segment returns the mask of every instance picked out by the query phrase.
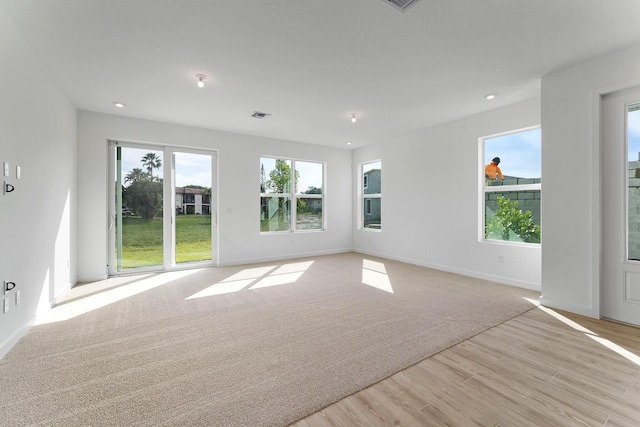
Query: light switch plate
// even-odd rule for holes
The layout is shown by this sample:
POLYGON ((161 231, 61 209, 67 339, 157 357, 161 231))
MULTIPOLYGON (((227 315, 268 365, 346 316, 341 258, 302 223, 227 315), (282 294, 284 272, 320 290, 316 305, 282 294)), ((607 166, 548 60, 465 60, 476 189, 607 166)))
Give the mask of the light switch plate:
POLYGON ((4 176, 7 177, 9 176, 9 163, 7 162, 3 162, 4 168, 4 176))

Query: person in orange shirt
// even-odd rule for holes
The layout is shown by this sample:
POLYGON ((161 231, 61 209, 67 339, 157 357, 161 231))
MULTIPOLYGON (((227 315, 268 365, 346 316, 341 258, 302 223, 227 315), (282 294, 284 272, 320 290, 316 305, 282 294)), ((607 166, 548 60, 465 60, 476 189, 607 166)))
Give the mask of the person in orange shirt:
POLYGON ((487 182, 495 180, 497 175, 501 181, 504 181, 504 177, 498 165, 501 162, 499 157, 492 158, 492 162, 485 166, 485 175, 487 182))

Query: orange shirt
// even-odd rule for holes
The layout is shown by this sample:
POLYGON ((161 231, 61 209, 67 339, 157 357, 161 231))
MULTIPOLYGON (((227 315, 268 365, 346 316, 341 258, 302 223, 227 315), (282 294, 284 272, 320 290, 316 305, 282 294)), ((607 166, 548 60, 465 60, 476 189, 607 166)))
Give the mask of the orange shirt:
POLYGON ((504 178, 500 169, 493 161, 492 162, 485 166, 485 175, 491 180, 495 180, 496 178, 496 173, 500 179, 504 181, 504 178))

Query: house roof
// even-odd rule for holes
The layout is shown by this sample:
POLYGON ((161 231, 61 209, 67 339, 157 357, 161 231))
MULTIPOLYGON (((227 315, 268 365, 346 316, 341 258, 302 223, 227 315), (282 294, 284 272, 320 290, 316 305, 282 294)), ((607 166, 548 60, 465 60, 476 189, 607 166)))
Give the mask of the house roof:
POLYGON ((199 188, 181 187, 175 187, 175 193, 178 194, 204 194, 204 190, 199 188))
POLYGON ((9 16, 42 62, 42 72, 52 76, 78 109, 135 117, 252 135, 340 147, 354 148, 540 95, 540 78, 562 68, 640 43, 640 0, 518 0, 488 1, 466 0, 418 0, 403 13, 382 0, 180 0, 120 0, 98 1, 76 0, 0 0, 0 6, 9 16), (196 88, 196 74, 206 74, 204 89, 196 88), (261 120, 250 117, 255 110, 273 115, 261 120), (496 92, 497 98, 489 102, 483 97, 496 92), (114 108, 115 100, 126 104, 126 108, 114 108), (357 123, 351 123, 351 113, 357 113, 357 123))

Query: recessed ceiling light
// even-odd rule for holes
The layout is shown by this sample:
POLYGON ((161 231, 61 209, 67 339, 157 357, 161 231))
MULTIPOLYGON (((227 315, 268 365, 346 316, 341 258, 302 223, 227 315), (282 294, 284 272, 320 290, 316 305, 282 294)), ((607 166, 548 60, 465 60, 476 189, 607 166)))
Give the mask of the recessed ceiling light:
POLYGON ((352 117, 351 119, 352 123, 355 123, 357 119, 356 120, 357 113, 352 113, 352 117))
POLYGON ((348 145, 352 145, 352 142, 351 141, 347 141, 346 144, 348 145))
POLYGON ((125 104, 121 102, 115 102, 113 103, 116 107, 121 108, 125 107, 126 104, 125 104))
POLYGON ((486 100, 492 100, 496 98, 497 96, 497 94, 493 93, 489 94, 488 93, 485 97, 486 100))

